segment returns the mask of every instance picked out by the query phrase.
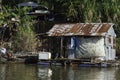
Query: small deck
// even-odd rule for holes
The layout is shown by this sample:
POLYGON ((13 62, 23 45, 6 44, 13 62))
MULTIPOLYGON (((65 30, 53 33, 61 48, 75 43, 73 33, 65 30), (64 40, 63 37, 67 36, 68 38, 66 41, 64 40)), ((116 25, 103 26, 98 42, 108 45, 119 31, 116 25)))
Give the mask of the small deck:
POLYGON ((73 62, 77 62, 77 63, 81 62, 80 59, 74 59, 62 58, 59 58, 55 59, 50 59, 46 60, 44 59, 37 61, 39 62, 43 62, 47 63, 45 62, 50 63, 51 66, 52 64, 55 65, 59 64, 64 65, 64 66, 69 64, 73 62))
POLYGON ((60 65, 65 66, 69 65, 70 66, 74 66, 87 67, 116 67, 120 66, 120 61, 119 60, 115 61, 117 60, 113 61, 105 61, 99 62, 93 63, 95 62, 90 62, 89 60, 79 59, 73 59, 63 58, 60 58, 56 59, 51 59, 45 60, 43 59, 38 61, 38 64, 43 65, 50 65, 48 66, 56 65, 60 65))

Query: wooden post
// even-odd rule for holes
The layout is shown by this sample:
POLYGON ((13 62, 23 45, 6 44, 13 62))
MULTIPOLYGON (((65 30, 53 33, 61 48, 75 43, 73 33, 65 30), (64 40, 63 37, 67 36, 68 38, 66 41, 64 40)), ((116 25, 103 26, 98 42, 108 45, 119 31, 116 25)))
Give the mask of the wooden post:
POLYGON ((61 37, 61 48, 60 57, 63 58, 63 37, 61 37))

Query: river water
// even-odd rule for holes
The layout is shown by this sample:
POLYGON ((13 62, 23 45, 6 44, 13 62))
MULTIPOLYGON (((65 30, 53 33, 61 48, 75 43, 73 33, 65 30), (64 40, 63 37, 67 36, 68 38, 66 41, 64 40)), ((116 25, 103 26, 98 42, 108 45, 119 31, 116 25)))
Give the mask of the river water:
POLYGON ((115 68, 102 68, 80 67, 71 67, 55 66, 49 67, 49 66, 33 65, 17 64, 0 64, 0 80, 120 80, 120 69, 119 67, 115 68))

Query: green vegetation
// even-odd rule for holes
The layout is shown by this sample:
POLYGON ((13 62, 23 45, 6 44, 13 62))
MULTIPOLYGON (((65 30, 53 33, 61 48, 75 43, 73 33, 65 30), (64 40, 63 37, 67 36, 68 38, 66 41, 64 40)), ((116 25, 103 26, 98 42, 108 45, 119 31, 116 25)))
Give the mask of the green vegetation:
MULTIPOLYGON (((8 49, 14 51, 14 52, 18 52, 23 51, 21 52, 30 51, 36 51, 36 46, 37 42, 35 37, 35 33, 33 25, 34 23, 31 18, 31 17, 26 15, 26 12, 29 8, 26 7, 21 9, 20 8, 16 8, 12 9, 12 8, 7 6, 7 7, 4 6, 0 16, 0 24, 7 24, 9 28, 10 32, 9 34, 11 34, 7 44, 5 44, 6 42, 3 40, 1 40, 2 44, 4 44, 6 45, 1 45, 7 47, 8 49), (17 26, 16 31, 17 29, 16 33, 12 33, 11 28, 12 30, 15 28, 12 28, 13 24, 12 23, 16 24, 16 28, 17 26), (13 22, 13 21, 10 20, 13 18, 18 19, 18 20, 13 22), (13 44, 10 46, 8 44, 9 43, 13 44)), ((1 26, 2 28, 2 25, 1 26)))
MULTIPOLYGON (((64 14, 67 19, 67 22, 95 22, 99 23, 104 22, 114 23, 115 25, 115 31, 117 35, 117 44, 116 48, 118 53, 120 49, 120 17, 120 4, 119 6, 120 0, 32 0, 35 1, 41 5, 45 5, 46 6, 56 14, 58 13, 63 14, 64 14)), ((15 7, 16 12, 10 12, 8 7, 7 10, 10 14, 6 13, 9 14, 6 16, 13 16, 13 15, 19 19, 20 19, 20 23, 19 26, 21 26, 18 35, 20 36, 16 38, 18 39, 17 40, 15 41, 22 42, 22 39, 19 39, 17 38, 21 38, 26 39, 26 44, 25 45, 31 44, 35 42, 31 42, 34 41, 36 41, 31 39, 35 36, 34 35, 34 29, 31 28, 32 24, 30 23, 33 22, 28 20, 32 20, 27 16, 25 15, 23 11, 16 8, 15 7), (14 13, 18 12, 17 15, 14 13), (27 36, 31 36, 30 38, 27 36), (27 40, 29 40, 28 42, 27 40), (24 38, 23 37, 24 35, 24 38)), ((18 4, 17 0, 11 0, 11 2, 7 3, 7 0, 3 0, 3 6, 7 5, 11 6, 12 5, 18 4)), ((4 17, 0 15, 0 19, 3 18, 5 18, 2 23, 2 19, 0 22, 0 24, 7 21, 8 21, 8 17, 7 19, 4 17)), ((23 2, 28 0, 19 0, 19 3, 23 1, 23 2)), ((46 22, 42 22, 45 24, 42 24, 43 26, 47 24, 46 22)), ((46 27, 46 31, 48 30, 51 28, 47 29, 49 27, 46 27)), ((16 42, 16 46, 18 45, 16 42)), ((28 51, 30 50, 25 49, 28 51)), ((26 47, 28 47, 27 45, 26 47)))

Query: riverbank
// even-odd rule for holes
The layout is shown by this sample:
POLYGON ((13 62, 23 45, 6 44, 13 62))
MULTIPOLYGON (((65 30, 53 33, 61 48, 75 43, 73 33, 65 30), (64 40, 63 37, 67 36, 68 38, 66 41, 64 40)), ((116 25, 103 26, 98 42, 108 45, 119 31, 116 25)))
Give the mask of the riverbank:
POLYGON ((14 55, 11 57, 0 57, 0 63, 21 63, 32 64, 36 64, 38 61, 38 56, 36 55, 37 56, 33 55, 14 55))

